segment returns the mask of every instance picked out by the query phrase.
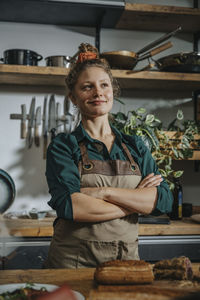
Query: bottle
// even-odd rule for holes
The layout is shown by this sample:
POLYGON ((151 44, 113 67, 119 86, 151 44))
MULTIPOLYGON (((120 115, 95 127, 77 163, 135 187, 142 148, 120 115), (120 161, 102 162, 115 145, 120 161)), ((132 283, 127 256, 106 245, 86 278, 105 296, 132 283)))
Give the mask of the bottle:
POLYGON ((182 215, 183 197, 183 190, 180 181, 177 179, 175 179, 175 186, 173 194, 174 199, 172 208, 172 212, 169 215, 170 219, 174 220, 178 220, 182 219, 182 215))

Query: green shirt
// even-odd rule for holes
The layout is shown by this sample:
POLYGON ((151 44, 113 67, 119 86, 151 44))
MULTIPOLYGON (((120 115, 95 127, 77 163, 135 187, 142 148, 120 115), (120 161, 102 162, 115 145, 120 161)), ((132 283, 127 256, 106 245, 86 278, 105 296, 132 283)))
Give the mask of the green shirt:
MULTIPOLYGON (((58 218, 73 219, 73 215, 71 195, 76 192, 80 192, 80 178, 78 168, 78 163, 81 159, 80 149, 78 144, 83 140, 85 144, 88 152, 89 159, 102 160, 127 160, 126 154, 124 152, 121 143, 125 143, 134 159, 139 166, 143 178, 150 173, 159 174, 158 168, 150 152, 143 142, 141 138, 135 135, 131 136, 123 134, 113 127, 112 129, 116 137, 110 153, 102 142, 91 138, 84 129, 81 123, 71 134, 62 133, 58 134, 50 144, 48 148, 47 155, 46 176, 51 196, 50 200, 48 203, 52 208, 56 210, 58 218), (102 145, 102 151, 100 151, 96 148, 97 143, 102 145)), ((156 207, 152 214, 157 215, 170 212, 171 210, 173 199, 172 194, 165 180, 163 180, 158 188, 158 197, 156 207)))

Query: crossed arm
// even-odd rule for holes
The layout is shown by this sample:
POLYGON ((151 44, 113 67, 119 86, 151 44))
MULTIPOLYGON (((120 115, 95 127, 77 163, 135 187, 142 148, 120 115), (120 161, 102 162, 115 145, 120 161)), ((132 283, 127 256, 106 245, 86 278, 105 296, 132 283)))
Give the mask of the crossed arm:
POLYGON ((73 217, 74 221, 88 222, 92 222, 105 221, 123 217, 132 213, 137 212, 145 214, 149 214, 154 208, 156 204, 157 198, 157 186, 159 186, 162 180, 161 175, 155 175, 151 173, 142 180, 136 189, 112 188, 113 187, 82 188, 80 193, 75 193, 71 195, 72 201, 73 213, 73 217))

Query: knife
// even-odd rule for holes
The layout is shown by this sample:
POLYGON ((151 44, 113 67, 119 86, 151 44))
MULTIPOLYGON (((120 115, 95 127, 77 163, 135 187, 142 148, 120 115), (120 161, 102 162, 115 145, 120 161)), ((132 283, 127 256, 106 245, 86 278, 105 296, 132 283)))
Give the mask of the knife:
POLYGON ((43 121, 42 127, 43 141, 43 159, 46 159, 46 155, 48 140, 48 112, 47 108, 48 104, 48 99, 46 95, 44 99, 43 110, 43 119, 42 117, 43 121))
POLYGON ((61 105, 60 103, 56 103, 56 126, 57 132, 58 134, 61 130, 61 124, 62 126, 61 119, 61 105))
POLYGON ((21 124, 21 134, 20 134, 22 139, 25 139, 26 137, 26 116, 27 118, 26 114, 27 114, 26 110, 26 106, 27 105, 23 104, 21 106, 22 115, 21 124))
POLYGON ((72 115, 73 114, 69 113, 71 105, 71 101, 67 98, 69 97, 65 97, 64 102, 64 112, 65 118, 64 127, 64 131, 67 133, 71 132, 71 127, 72 115))
POLYGON ((34 137, 35 144, 38 148, 40 145, 40 141, 39 130, 39 126, 41 123, 41 107, 37 107, 36 112, 35 124, 35 128, 34 137))
POLYGON ((53 95, 51 95, 49 102, 49 114, 48 127, 48 131, 52 133, 52 135, 51 139, 52 139, 54 134, 55 134, 56 128, 56 107, 55 96, 53 95))
POLYGON ((32 145, 33 141, 33 137, 32 130, 34 126, 34 122, 35 106, 35 101, 36 101, 35 97, 33 97, 31 103, 29 111, 28 122, 28 130, 26 142, 29 149, 32 145))
POLYGON ((48 130, 50 133, 51 129, 56 128, 56 107, 55 96, 53 95, 51 95, 49 103, 49 115, 48 130))

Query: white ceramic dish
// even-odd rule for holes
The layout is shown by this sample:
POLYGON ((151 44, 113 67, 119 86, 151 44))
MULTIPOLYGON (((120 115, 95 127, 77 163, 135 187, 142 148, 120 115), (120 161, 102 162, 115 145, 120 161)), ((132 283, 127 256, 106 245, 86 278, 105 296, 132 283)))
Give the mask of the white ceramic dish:
MULTIPOLYGON (((25 283, 15 283, 13 284, 8 284, 0 285, 0 294, 2 293, 16 291, 14 290, 22 288, 28 285, 25 283)), ((34 289, 41 290, 39 289, 44 288, 49 292, 56 290, 58 287, 58 286, 50 284, 44 284, 34 283, 33 286, 34 289)), ((82 294, 76 291, 72 290, 75 295, 77 299, 78 300, 84 300, 85 298, 82 294)))
POLYGON ((199 223, 200 223, 200 214, 194 214, 196 215, 192 215, 191 218, 193 220, 199 223))

